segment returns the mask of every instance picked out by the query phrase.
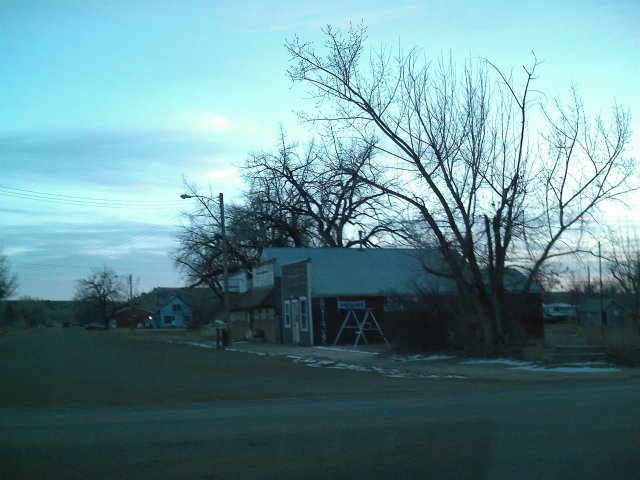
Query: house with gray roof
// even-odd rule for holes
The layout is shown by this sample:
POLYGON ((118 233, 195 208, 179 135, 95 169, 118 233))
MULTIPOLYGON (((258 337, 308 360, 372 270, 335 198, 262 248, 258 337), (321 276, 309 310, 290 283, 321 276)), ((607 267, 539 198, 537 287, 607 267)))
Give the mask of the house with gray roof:
POLYGON ((265 250, 263 257, 276 260, 277 270, 281 279, 282 317, 281 327, 283 343, 296 343, 304 345, 329 344, 339 341, 358 343, 357 328, 359 322, 366 322, 369 332, 363 332, 365 341, 384 341, 383 318, 389 310, 390 299, 398 296, 414 295, 418 289, 439 294, 455 294, 455 286, 451 280, 426 273, 425 264, 434 269, 442 269, 441 256, 436 250, 390 249, 374 249, 314 248, 290 249, 273 248, 265 250))
POLYGON ((151 326, 156 328, 176 326, 185 326, 193 322, 197 324, 208 324, 215 318, 221 316, 222 302, 216 298, 210 289, 201 287, 191 288, 178 288, 156 287, 152 291, 141 294, 135 303, 139 307, 153 312, 151 326))
MULTIPOLYGON (((393 319, 411 317, 410 313, 400 311, 404 308, 397 303, 398 298, 415 296, 418 291, 427 292, 435 299, 447 297, 455 303, 457 290, 453 280, 427 272, 445 270, 444 260, 438 250, 389 248, 378 249, 314 248, 266 248, 261 257, 261 263, 253 269, 253 276, 246 293, 232 296, 232 326, 234 339, 258 336, 270 341, 308 345, 331 344, 335 342, 353 342, 355 338, 357 322, 345 326, 345 319, 349 315, 368 326, 383 328, 372 328, 365 334, 364 341, 378 341, 383 339, 383 331, 389 326, 398 325, 393 319)), ((516 284, 519 278, 515 271, 510 273, 509 280, 516 284)))

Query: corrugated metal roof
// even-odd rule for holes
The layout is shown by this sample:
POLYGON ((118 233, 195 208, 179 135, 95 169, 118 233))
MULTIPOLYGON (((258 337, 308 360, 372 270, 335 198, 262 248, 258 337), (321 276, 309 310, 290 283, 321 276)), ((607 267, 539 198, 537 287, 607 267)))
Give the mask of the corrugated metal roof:
POLYGON ((434 293, 455 293, 455 284, 450 280, 427 273, 423 266, 425 263, 433 268, 442 267, 442 258, 438 250, 393 249, 391 248, 377 249, 317 248, 266 248, 262 255, 261 261, 276 259, 277 275, 281 275, 281 266, 308 259, 311 264, 311 287, 313 296, 331 296, 386 295, 396 293, 414 293, 416 286, 434 293))

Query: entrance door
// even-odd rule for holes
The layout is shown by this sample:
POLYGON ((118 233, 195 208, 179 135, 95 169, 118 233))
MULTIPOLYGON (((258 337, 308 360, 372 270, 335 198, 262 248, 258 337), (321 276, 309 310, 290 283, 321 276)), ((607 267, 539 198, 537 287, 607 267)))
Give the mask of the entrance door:
POLYGON ((291 305, 292 336, 293 343, 300 344, 300 317, 299 313, 298 300, 292 300, 291 305))

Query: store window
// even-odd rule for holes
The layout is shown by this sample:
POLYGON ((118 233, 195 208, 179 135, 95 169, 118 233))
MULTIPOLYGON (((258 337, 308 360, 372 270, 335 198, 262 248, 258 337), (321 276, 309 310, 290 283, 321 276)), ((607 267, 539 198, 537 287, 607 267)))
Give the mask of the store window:
POLYGON ((287 328, 291 328, 291 302, 288 300, 284 302, 284 326, 287 328))
POLYGON ((308 320, 307 301, 306 297, 300 297, 299 302, 299 307, 300 311, 299 314, 300 322, 300 326, 301 330, 308 330, 308 320))

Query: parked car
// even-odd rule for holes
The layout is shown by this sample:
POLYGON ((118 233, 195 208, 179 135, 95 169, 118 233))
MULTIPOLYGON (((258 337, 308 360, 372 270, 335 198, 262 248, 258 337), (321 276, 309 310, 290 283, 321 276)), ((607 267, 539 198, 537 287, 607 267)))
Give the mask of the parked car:
POLYGON ((562 303, 553 303, 549 304, 544 304, 543 309, 544 321, 548 323, 553 323, 561 321, 571 320, 575 320, 577 315, 576 312, 576 307, 573 305, 562 303))
POLYGON ((103 323, 99 322, 93 322, 88 324, 84 327, 88 330, 106 330, 106 326, 103 323))

